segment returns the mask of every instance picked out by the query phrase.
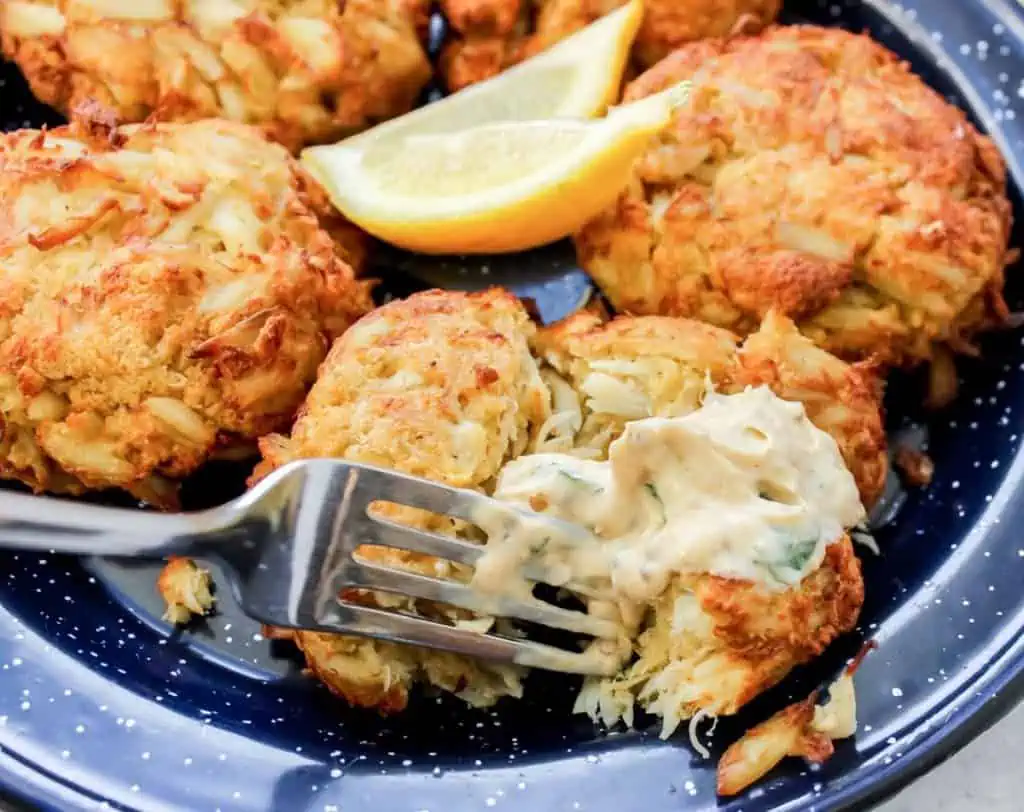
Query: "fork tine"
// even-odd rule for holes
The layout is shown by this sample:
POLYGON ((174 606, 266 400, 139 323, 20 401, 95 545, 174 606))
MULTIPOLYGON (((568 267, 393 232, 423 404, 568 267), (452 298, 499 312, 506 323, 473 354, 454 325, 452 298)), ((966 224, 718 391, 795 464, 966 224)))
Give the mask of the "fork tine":
POLYGON ((472 503, 476 494, 433 481, 407 475, 400 472, 361 465, 358 472, 360 496, 368 504, 379 500, 418 508, 432 512, 472 521, 472 503))
POLYGON ((467 585, 395 569, 360 560, 348 562, 343 570, 343 581, 346 585, 395 593, 463 608, 476 613, 523 620, 571 632, 606 638, 615 638, 619 633, 619 627, 610 621, 572 610, 563 609, 532 598, 518 599, 500 595, 485 595, 467 585))
POLYGON ((480 509, 486 508, 517 522, 542 522, 558 530, 558 536, 562 544, 593 544, 595 539, 589 530, 554 516, 539 514, 518 505, 497 500, 487 495, 392 471, 365 466, 358 466, 360 499, 367 504, 380 500, 417 508, 462 519, 473 524, 478 524, 480 509))
POLYGON ((315 624, 318 630, 337 633, 358 634, 406 644, 439 648, 469 656, 514 663, 527 667, 587 675, 610 676, 617 670, 614 663, 556 647, 527 640, 519 640, 447 626, 438 622, 373 607, 360 606, 338 601, 328 621, 315 624))
MULTIPOLYGON (((475 567, 488 550, 485 545, 468 542, 461 539, 420 530, 367 514, 365 530, 356 534, 365 544, 373 544, 421 553, 475 567)), ((522 570, 522 575, 529 580, 546 583, 552 583, 552 573, 543 567, 532 563, 527 563, 522 570)), ((554 584, 584 596, 597 597, 596 591, 587 585, 559 582, 554 584)))
MULTIPOLYGON (((358 533, 358 538, 365 543, 430 555, 474 567, 487 551, 486 546, 412 527, 368 514, 366 530, 358 533)), ((602 597, 604 593, 588 585, 575 582, 562 583, 553 581, 551 572, 542 565, 527 562, 522 569, 523 578, 543 584, 551 584, 586 597, 602 597)))
POLYGON ((370 515, 368 529, 365 538, 367 542, 443 558, 470 566, 474 566, 486 550, 483 546, 455 538, 416 529, 370 515))

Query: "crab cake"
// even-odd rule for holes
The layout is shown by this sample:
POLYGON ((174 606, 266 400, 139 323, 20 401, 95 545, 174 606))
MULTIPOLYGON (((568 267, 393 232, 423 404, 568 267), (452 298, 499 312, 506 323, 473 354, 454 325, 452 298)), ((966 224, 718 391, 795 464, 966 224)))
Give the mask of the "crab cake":
MULTIPOLYGON (((389 304, 364 317, 334 345, 289 437, 272 436, 260 441, 264 457, 256 478, 291 460, 312 457, 336 457, 381 466, 467 488, 486 488, 494 479, 505 461, 522 453, 548 413, 549 396, 527 344, 534 329, 523 306, 511 294, 495 289, 473 294, 432 290, 389 304)), ((475 705, 489 705, 504 695, 520 695, 519 669, 479 662, 449 654, 350 637, 301 631, 289 634, 305 655, 311 671, 334 692, 354 704, 394 711, 404 709, 411 684, 418 679, 455 693, 475 705)), ((365 556, 438 576, 463 577, 451 562, 388 548, 362 548, 365 556)), ((345 597, 390 606, 398 606, 457 623, 490 624, 450 609, 378 594, 362 593, 345 597)), ((460 529, 454 519, 384 504, 393 519, 438 532, 453 533, 460 529)))
POLYGON ((192 472, 215 452, 255 443, 256 438, 290 423, 331 341, 372 306, 367 283, 360 282, 319 221, 319 197, 295 160, 252 128, 222 121, 117 128, 77 125, 45 132, 25 130, 0 136, 0 192, 5 204, 0 220, 0 411, 0 475, 42 491, 80 493, 88 489, 121 488, 163 507, 174 506, 178 480, 192 472))
MULTIPOLYGON (((456 90, 495 75, 504 69, 549 47, 625 3, 625 0, 444 0, 441 5, 455 34, 442 53, 441 70, 449 90, 456 90)), ((740 32, 754 33, 773 21, 779 12, 780 0, 647 0, 642 24, 633 47, 634 61, 643 68, 650 67, 680 45, 707 37, 726 36, 740 32)))
POLYGON ((605 462, 559 453, 544 453, 515 459, 503 471, 494 495, 585 525, 603 541, 581 559, 573 548, 560 558, 558 548, 529 535, 492 535, 487 544, 500 546, 479 562, 477 572, 547 554, 555 566, 564 561, 568 579, 586 578, 590 614, 619 621, 628 638, 608 649, 608 640, 596 641, 593 653, 627 661, 617 676, 587 681, 575 708, 611 725, 620 719, 632 723, 634 703, 663 718, 663 735, 670 735, 683 720, 700 715, 730 715, 855 625, 864 596, 860 567, 847 532, 865 517, 858 489, 832 437, 812 424, 802 403, 785 401, 762 384, 732 394, 708 393, 700 408, 676 416, 630 421, 614 439, 605 462))
POLYGON ((894 55, 869 38, 835 29, 796 26, 771 28, 757 37, 706 41, 682 47, 628 87, 625 98, 635 100, 689 78, 694 84, 689 100, 676 111, 672 124, 637 163, 635 176, 616 204, 582 229, 575 239, 580 261, 619 311, 633 313, 689 316, 745 334, 755 330, 769 309, 793 319, 819 346, 845 358, 873 358, 886 364, 914 364, 941 352, 969 350, 972 335, 1005 319, 1002 285, 1011 218, 1003 163, 994 144, 894 55))
POLYGON ((549 366, 541 371, 553 394, 553 413, 538 437, 538 447, 547 451, 562 451, 585 456, 604 457, 611 442, 622 433, 627 421, 652 417, 678 417, 698 409, 710 381, 719 392, 734 393, 748 386, 767 385, 781 398, 803 403, 811 421, 834 438, 866 504, 871 505, 882 492, 887 471, 886 442, 881 416, 879 383, 869 367, 847 364, 816 346, 783 317, 770 314, 759 330, 742 343, 729 331, 689 319, 651 316, 617 318, 609 322, 592 313, 582 313, 538 332, 533 342, 535 351, 549 366))
POLYGON ((154 115, 169 121, 218 117, 253 124, 293 150, 305 144, 329 141, 409 110, 432 73, 416 29, 425 21, 425 5, 417 0, 211 0, 180 4, 164 0, 97 2, 93 0, 7 0, 0 9, 0 28, 5 56, 21 66, 37 98, 67 114, 83 101, 94 100, 111 109, 122 122, 138 122, 154 115))
MULTIPOLYGON (((538 438, 539 449, 602 459, 631 422, 649 417, 681 417, 699 409, 709 382, 726 395, 766 385, 780 398, 800 403, 809 420, 832 437, 864 503, 870 505, 881 493, 887 469, 885 439, 880 410, 880 388, 871 368, 847 364, 812 344, 787 318, 770 313, 759 330, 742 343, 727 330, 689 319, 656 316, 622 317, 606 322, 597 314, 581 313, 537 333, 534 350, 549 365, 541 371, 552 392, 553 413, 538 438)), ((641 618, 633 641, 634 661, 614 678, 587 680, 575 708, 610 725, 622 719, 631 725, 635 703, 663 718, 663 735, 669 735, 683 720, 700 715, 728 715, 783 678, 792 668, 817 656, 836 637, 854 627, 863 601, 863 583, 859 564, 847 534, 827 546, 822 564, 782 592, 756 582, 704 573, 678 573, 653 604, 633 608, 628 614, 641 618)))
POLYGON ((632 724, 634 703, 662 718, 662 737, 670 735, 682 721, 700 716, 730 715, 785 677, 793 668, 820 655, 833 640, 854 628, 865 596, 861 568, 848 535, 827 546, 823 563, 798 584, 779 593, 754 582, 703 574, 679 575, 649 611, 634 646, 636 659, 619 675, 606 679, 588 679, 576 702, 576 710, 611 725, 620 720, 632 724))

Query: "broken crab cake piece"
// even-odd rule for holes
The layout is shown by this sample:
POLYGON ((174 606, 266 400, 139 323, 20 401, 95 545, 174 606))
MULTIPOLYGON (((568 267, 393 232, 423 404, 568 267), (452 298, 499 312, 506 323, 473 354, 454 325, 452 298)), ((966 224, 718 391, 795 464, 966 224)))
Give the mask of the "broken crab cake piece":
POLYGON ((172 557, 163 568, 157 582, 157 589, 167 607, 162 618, 174 625, 185 625, 195 617, 208 615, 213 608, 214 600, 211 589, 212 583, 210 573, 190 559, 181 557, 172 557))
MULTIPOLYGON (((627 0, 444 0, 442 4, 452 35, 441 56, 441 71, 447 87, 453 91, 488 78, 517 63, 546 49, 624 4, 627 0)), ((633 47, 633 60, 643 68, 650 67, 680 45, 704 38, 756 32, 775 20, 780 8, 780 0, 647 0, 644 5, 644 17, 633 47)))
POLYGON ((886 441, 881 413, 880 384, 869 366, 846 363, 815 346, 786 318, 770 313, 760 328, 742 343, 729 331, 689 319, 653 316, 621 317, 609 321, 586 311, 537 332, 533 341, 534 351, 547 365, 541 369, 553 397, 552 415, 539 433, 534 450, 562 452, 603 459, 610 443, 620 435, 628 421, 651 417, 678 417, 698 409, 709 384, 723 393, 734 393, 748 386, 767 385, 780 397, 802 403, 811 421, 833 437, 855 479, 865 505, 872 505, 883 489, 887 470, 886 441))
POLYGON ((120 488, 163 508, 176 505, 177 484, 214 454, 255 443, 256 438, 290 424, 331 341, 371 307, 368 283, 359 281, 318 218, 324 213, 311 181, 281 146, 267 142, 256 129, 221 121, 116 128, 76 125, 46 132, 23 130, 0 136, 0 193, 6 202, 0 221, 0 407, 0 475, 42 491, 76 494, 95 489, 120 488))
MULTIPOLYGON (((631 645, 618 647, 625 663, 616 676, 586 679, 575 708, 607 724, 632 723, 635 704, 662 718, 662 736, 669 736, 685 719, 732 714, 855 626, 864 595, 860 565, 847 532, 865 517, 857 486, 833 438, 810 422, 803 404, 784 400, 762 384, 731 394, 708 393, 699 408, 674 416, 629 421, 611 444, 606 461, 548 452, 520 457, 505 466, 494 495, 590 527, 602 543, 582 553, 568 546, 563 555, 569 578, 595 577, 587 581, 588 611, 601 617, 618 618, 631 645)), ((542 555, 546 566, 561 566, 560 549, 549 539, 534 548, 534 537, 511 534, 488 539, 495 549, 482 559, 476 572, 542 555)))
POLYGON ((717 767, 717 793, 722 796, 735 796, 766 775, 786 757, 800 757, 814 764, 822 764, 834 754, 834 741, 852 737, 857 731, 856 697, 852 672, 856 669, 856 662, 830 685, 828 701, 818 705, 819 691, 815 690, 807 699, 793 704, 776 713, 764 722, 747 731, 725 751, 717 767))
POLYGON ((218 117, 253 124, 294 151, 305 144, 328 142, 409 110, 432 73, 417 30, 425 21, 424 3, 399 0, 208 0, 184 4, 161 0, 98 2, 94 0, 9 0, 0 7, 0 29, 5 57, 21 66, 37 98, 69 115, 83 101, 94 100, 113 111, 122 122, 139 122, 154 115, 168 121, 218 117))
MULTIPOLYGON (((433 290, 385 305, 359 321, 333 346, 289 436, 273 435, 260 441, 264 460, 253 477, 257 479, 291 460, 314 457, 335 457, 384 467, 466 488, 489 487, 505 461, 522 453, 548 414, 549 395, 527 345, 534 328, 520 302, 509 293, 494 289, 474 294, 433 290)), ((412 683, 419 680, 452 692, 476 706, 487 706, 504 695, 520 696, 520 670, 434 651, 338 635, 301 631, 287 633, 305 655, 310 671, 349 703, 393 711, 404 709, 412 683)), ((365 557, 436 576, 462 578, 466 575, 450 562, 390 548, 366 547, 360 551, 365 557)), ((377 593, 359 592, 345 598, 390 607, 399 607, 450 622, 482 622, 459 610, 377 593)), ((450 518, 393 505, 375 506, 394 520, 442 533, 457 533, 460 524, 450 518)))
MULTIPOLYGON (((788 319, 770 313, 759 330, 742 343, 729 331, 689 319, 652 316, 621 317, 605 322, 598 314, 582 313, 538 332, 532 345, 546 365, 541 371, 552 393, 553 413, 538 435, 536 450, 601 460, 631 422, 649 417, 673 418, 691 414, 701 407, 710 383, 721 393, 741 393, 751 387, 768 386, 778 397, 800 403, 810 422, 831 436, 866 505, 879 496, 887 469, 878 382, 869 366, 847 364, 812 344, 788 319)), ((704 573, 678 573, 657 599, 636 611, 642 618, 634 644, 635 659, 615 679, 587 680, 576 709, 612 725, 621 719, 631 724, 635 703, 662 717, 665 736, 694 715, 731 714, 785 676, 792 668, 819 655, 831 641, 854 626, 864 597, 860 567, 847 534, 827 546, 822 563, 798 583, 780 591, 756 582, 704 573)))
POLYGON ((1005 167, 995 145, 896 56, 866 36, 810 26, 771 27, 758 36, 697 42, 680 48, 626 88, 626 100, 643 98, 686 79, 694 83, 688 99, 674 112, 673 121, 637 163, 634 178, 615 205, 585 226, 575 238, 579 260, 620 312, 694 317, 744 334, 755 331, 769 309, 789 317, 820 346, 842 357, 910 365, 946 352, 970 351, 973 334, 1003 322, 1008 311, 1001 295, 1012 209, 1006 195, 1005 167))

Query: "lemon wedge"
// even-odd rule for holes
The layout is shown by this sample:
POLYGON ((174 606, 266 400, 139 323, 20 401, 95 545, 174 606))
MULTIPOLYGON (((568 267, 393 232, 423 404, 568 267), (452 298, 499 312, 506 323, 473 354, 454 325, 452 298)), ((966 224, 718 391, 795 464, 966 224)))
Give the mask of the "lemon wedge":
POLYGON ((457 131, 496 121, 545 119, 558 117, 590 118, 602 115, 618 98, 631 47, 643 17, 643 0, 631 0, 628 4, 601 18, 545 51, 487 80, 352 137, 348 141, 362 141, 404 136, 413 132, 420 135, 457 131))
POLYGON ((648 145, 651 137, 667 125, 673 109, 685 96, 689 86, 684 84, 613 110, 601 120, 508 121, 482 125, 454 133, 434 133, 364 142, 350 140, 334 146, 307 150, 301 160, 324 187, 334 204, 347 217, 374 236, 405 249, 428 254, 513 252, 535 247, 569 235, 612 203, 629 181, 632 165, 648 145))

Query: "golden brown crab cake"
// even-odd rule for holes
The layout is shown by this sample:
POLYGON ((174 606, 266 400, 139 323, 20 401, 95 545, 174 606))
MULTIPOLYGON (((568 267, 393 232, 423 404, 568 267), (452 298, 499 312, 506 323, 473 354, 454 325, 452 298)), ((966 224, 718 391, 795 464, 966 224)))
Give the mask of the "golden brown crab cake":
MULTIPOLYGON (((394 469, 465 488, 483 488, 491 483, 505 461, 522 453, 549 412, 549 395, 527 345, 534 328, 521 303, 509 293, 496 289, 473 294, 434 290, 386 305, 360 320, 332 348, 288 438, 276 434, 261 441, 264 460, 254 476, 258 478, 291 460, 312 457, 337 457, 394 469)), ((290 635, 303 651, 312 672, 351 703, 393 711, 404 708, 411 684, 417 679, 453 692, 475 705, 488 705, 505 695, 520 695, 519 671, 511 667, 493 666, 448 654, 312 632, 295 632, 290 635)), ((369 558, 439 576, 461 577, 451 562, 389 548, 367 547, 362 552, 369 558)), ((454 519, 390 505, 379 508, 393 519, 439 532, 454 533, 458 528, 454 519)), ((488 623, 446 608, 419 602, 416 611, 455 622, 488 623)), ((362 593, 345 597, 390 606, 412 607, 405 599, 362 593)))
POLYGON ((854 629, 864 597, 861 569, 850 539, 845 535, 827 547, 822 565, 797 584, 780 593, 752 582, 701 574, 679 575, 649 611, 642 632, 634 644, 635 660, 622 673, 609 679, 588 679, 577 700, 576 709, 610 725, 622 720, 631 725, 634 703, 662 718, 662 736, 669 736, 681 722, 697 715, 729 715, 785 677, 793 668, 818 656, 838 635, 854 629))
POLYGON ((74 126, 45 132, 25 130, 0 136, 0 195, 6 201, 0 219, 0 377, 0 476, 21 481, 38 491, 80 493, 88 489, 121 488, 163 507, 175 504, 178 480, 192 472, 213 453, 248 443, 291 422, 331 341, 371 307, 367 282, 359 282, 318 219, 320 212, 308 178, 282 147, 268 142, 253 128, 221 121, 119 128, 74 126))
POLYGON ((538 449, 603 457, 630 419, 683 416, 699 407, 709 381, 723 393, 734 393, 748 386, 767 385, 781 398, 802 402, 811 421, 834 438, 858 485, 863 503, 870 506, 882 492, 887 471, 886 442, 880 408, 880 386, 870 367, 846 363, 815 346, 788 319, 772 314, 743 344, 729 331, 690 319, 652 316, 620 317, 607 322, 593 313, 582 313, 538 332, 533 343, 536 352, 550 367, 542 371, 553 395, 553 413, 538 436, 538 449))
MULTIPOLYGON (((506 68, 542 51, 624 4, 627 0, 443 0, 442 6, 454 35, 442 53, 441 70, 447 86, 453 91, 493 76, 506 68)), ((633 47, 634 61, 642 68, 650 67, 680 45, 707 37, 726 36, 741 32, 754 33, 774 21, 780 7, 780 0, 646 0, 642 24, 633 47)))
POLYGON ((68 114, 80 103, 92 99, 111 109, 124 122, 139 122, 153 115, 169 121, 218 117, 253 124, 293 150, 307 144, 333 140, 409 110, 432 73, 417 32, 425 17, 423 3, 400 0, 213 0, 188 3, 155 0, 100 2, 93 0, 9 0, 0 7, 0 25, 4 54, 22 68, 37 98, 68 114))
POLYGON ((690 316, 746 334, 755 330, 770 309, 792 318, 817 344, 840 356, 909 364, 931 358, 937 346, 966 350, 973 334, 1005 318, 1002 290, 1011 214, 1005 188, 1005 168, 994 144, 894 55, 865 36, 809 26, 773 27, 755 37, 704 41, 682 47, 628 87, 625 98, 637 100, 687 78, 695 83, 689 99, 675 112, 673 122, 638 162, 634 178, 616 204, 582 229, 575 239, 580 260, 618 310, 631 313, 690 316))

